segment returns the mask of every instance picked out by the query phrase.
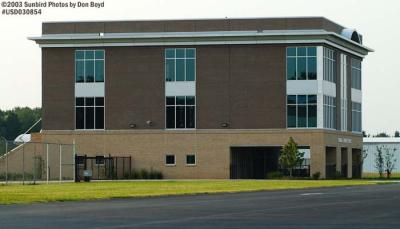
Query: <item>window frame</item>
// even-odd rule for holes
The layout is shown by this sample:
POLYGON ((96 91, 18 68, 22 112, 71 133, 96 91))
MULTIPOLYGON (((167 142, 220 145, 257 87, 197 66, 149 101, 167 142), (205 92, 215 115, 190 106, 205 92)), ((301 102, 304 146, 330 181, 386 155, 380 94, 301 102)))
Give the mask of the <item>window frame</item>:
POLYGON ((336 83, 337 81, 337 65, 336 54, 335 50, 325 47, 323 47, 323 80, 326 81, 337 84, 336 83), (329 68, 332 67, 332 69, 329 68))
POLYGON ((317 50, 318 46, 287 46, 285 51, 286 51, 285 55, 286 65, 286 70, 285 68, 286 74, 286 80, 317 80, 318 78, 318 59, 317 50), (296 75, 295 79, 288 79, 288 59, 290 58, 294 58, 295 60, 296 65, 295 67, 296 71, 296 75), (305 58, 306 68, 306 79, 301 79, 299 78, 298 65, 298 59, 300 58, 305 58), (312 59, 310 58, 315 58, 315 79, 309 79, 309 59, 312 59), (288 55, 288 49, 290 49, 291 48, 295 48, 296 52, 295 56, 288 55), (301 55, 298 55, 298 49, 300 48, 305 48, 305 56, 301 55), (309 48, 314 48, 315 50, 315 56, 313 55, 309 55, 309 48))
POLYGON ((350 62, 351 68, 351 72, 350 70, 351 76, 351 88, 358 90, 362 90, 362 60, 357 59, 353 57, 352 57, 350 62), (354 77, 354 72, 358 72, 357 78, 354 77), (359 67, 357 66, 359 63, 359 67))
POLYGON ((74 80, 75 84, 84 83, 105 83, 106 73, 105 75, 106 58, 106 54, 105 49, 76 49, 74 53, 74 80), (88 60, 93 60, 94 62, 93 73, 94 77, 94 81, 92 82, 87 82, 86 79, 86 66, 85 61, 88 60), (96 81, 96 61, 98 60, 102 60, 103 62, 103 81, 96 81), (77 73, 76 65, 77 61, 82 61, 83 63, 83 82, 77 82, 76 79, 76 71, 77 73), (93 51, 94 53, 93 59, 86 59, 86 52, 90 52, 88 51, 93 51), (103 53, 103 59, 96 59, 96 51, 102 51, 103 53), (84 58, 82 59, 77 59, 76 56, 77 52, 79 52, 82 51, 84 52, 84 58))
POLYGON ((290 94, 286 95, 286 128, 289 129, 314 129, 318 128, 318 95, 316 94, 290 94), (288 124, 288 106, 295 106, 296 110, 296 123, 295 127, 289 127, 288 124), (298 107, 300 106, 305 106, 306 108, 306 125, 303 127, 299 127, 298 124, 299 117, 298 114, 298 107), (315 106, 316 110, 316 114, 315 121, 316 121, 315 126, 309 126, 309 118, 310 120, 309 111, 309 106, 315 106), (288 103, 288 96, 295 96, 296 100, 295 103, 288 103), (306 102, 304 103, 299 103, 298 97, 300 96, 306 96, 306 102), (309 96, 315 96, 316 100, 315 103, 309 103, 309 96))
POLYGON ((362 103, 352 101, 352 132, 357 133, 362 133, 362 103), (358 118, 358 120, 355 120, 355 118, 358 118), (355 114, 356 112, 357 116, 355 116, 355 114), (359 128, 359 130, 355 130, 358 128, 359 128), (357 121, 357 123, 354 122, 357 121))
POLYGON ((197 158, 196 154, 186 154, 186 166, 196 166, 197 164, 197 158), (193 156, 194 158, 194 163, 190 164, 188 162, 188 158, 189 156, 193 156))
POLYGON ((337 128, 337 98, 332 96, 324 95, 323 102, 323 128, 326 129, 336 130, 337 128), (333 114, 329 113, 333 110, 333 114), (332 125, 332 127, 328 127, 331 125, 332 125))
POLYGON ((176 166, 176 155, 174 154, 165 154, 165 166, 176 166), (174 163, 173 164, 169 164, 167 161, 167 157, 170 157, 168 156, 173 156, 174 160, 174 163))
POLYGON ((184 96, 183 95, 181 96, 165 96, 165 105, 164 103, 165 111, 165 129, 168 130, 194 130, 196 129, 197 121, 197 99, 195 95, 193 96, 192 95, 184 96), (177 114, 177 108, 178 106, 180 107, 184 107, 185 118, 184 121, 185 127, 183 128, 177 128, 177 124, 176 120, 177 114), (192 128, 187 128, 187 107, 193 107, 194 109, 194 127, 192 128), (168 107, 174 107, 174 128, 168 128, 168 121, 167 117, 168 107), (186 105, 187 97, 192 97, 194 98, 194 105, 186 105), (177 103, 177 97, 184 97, 185 103, 184 105, 179 104, 179 106, 177 103), (172 97, 174 98, 174 104, 172 105, 167 105, 167 98, 171 98, 172 97))
POLYGON ((164 51, 164 82, 196 82, 197 77, 196 73, 197 65, 197 52, 196 48, 187 48, 183 47, 185 48, 165 48, 164 51), (169 81, 167 81, 167 60, 173 60, 174 62, 174 76, 173 80, 169 81), (184 64, 184 71, 183 69, 184 75, 184 80, 177 81, 177 60, 183 60, 184 64), (187 60, 190 60, 194 60, 194 79, 192 80, 187 80, 187 60), (177 57, 176 53, 178 52, 176 51, 181 49, 185 50, 184 51, 184 57, 177 57), (194 50, 194 57, 187 57, 187 50, 194 50), (174 50, 174 57, 167 57, 167 52, 171 50, 174 50))
POLYGON ((75 130, 82 131, 98 131, 105 130, 105 119, 106 121, 105 114, 105 97, 91 97, 87 96, 89 97, 75 97, 74 104, 74 113, 75 125, 74 123, 75 130), (93 114, 93 118, 94 128, 92 129, 87 129, 86 126, 86 108, 88 107, 93 107, 94 111, 93 114), (103 108, 103 128, 96 128, 96 107, 103 108), (83 124, 84 128, 83 129, 77 128, 77 108, 83 108, 84 115, 83 119, 84 123, 83 124), (86 103, 86 98, 93 98, 94 100, 93 105, 91 106, 87 106, 86 103), (96 98, 103 98, 103 105, 96 105, 96 98), (76 101, 79 98, 83 98, 84 100, 83 105, 81 105, 77 106, 76 101))

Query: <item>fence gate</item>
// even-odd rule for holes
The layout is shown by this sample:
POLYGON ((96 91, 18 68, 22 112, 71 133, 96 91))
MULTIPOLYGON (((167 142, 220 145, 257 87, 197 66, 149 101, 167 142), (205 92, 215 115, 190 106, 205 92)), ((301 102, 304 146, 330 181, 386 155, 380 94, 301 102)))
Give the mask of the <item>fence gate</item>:
POLYGON ((92 175, 91 178, 93 180, 103 180, 126 179, 130 179, 132 170, 131 165, 131 157, 112 157, 111 155, 105 156, 95 156, 79 155, 75 155, 75 181, 78 182, 84 179, 84 171, 90 171, 92 175))

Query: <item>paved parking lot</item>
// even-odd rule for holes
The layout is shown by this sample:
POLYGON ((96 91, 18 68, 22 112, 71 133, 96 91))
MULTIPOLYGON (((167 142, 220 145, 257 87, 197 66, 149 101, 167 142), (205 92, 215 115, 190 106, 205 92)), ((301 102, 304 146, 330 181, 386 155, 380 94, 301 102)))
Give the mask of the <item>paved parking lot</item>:
POLYGON ((280 191, 269 191, 245 193, 204 195, 164 197, 135 199, 122 199, 76 202, 62 202, 43 204, 21 205, 0 206, 0 228, 400 228, 400 183, 392 184, 350 187, 323 188, 315 189, 280 191))

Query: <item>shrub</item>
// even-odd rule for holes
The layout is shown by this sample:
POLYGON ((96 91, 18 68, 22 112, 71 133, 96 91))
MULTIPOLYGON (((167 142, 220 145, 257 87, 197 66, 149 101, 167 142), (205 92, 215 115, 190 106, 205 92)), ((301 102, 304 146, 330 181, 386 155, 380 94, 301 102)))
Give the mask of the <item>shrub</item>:
POLYGON ((145 169, 141 169, 140 171, 141 179, 149 179, 149 172, 145 169))
POLYGON ((267 173, 266 178, 269 179, 279 179, 283 178, 284 174, 282 172, 278 171, 273 171, 275 172, 271 172, 267 173))
POLYGON ((320 177, 321 173, 320 172, 316 172, 312 174, 312 178, 315 180, 318 180, 320 177))

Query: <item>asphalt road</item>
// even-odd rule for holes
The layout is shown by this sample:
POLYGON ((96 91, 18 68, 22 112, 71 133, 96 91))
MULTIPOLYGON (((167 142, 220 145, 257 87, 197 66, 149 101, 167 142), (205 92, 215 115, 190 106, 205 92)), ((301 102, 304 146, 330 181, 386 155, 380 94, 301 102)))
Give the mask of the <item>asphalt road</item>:
POLYGON ((120 199, 96 201, 72 202, 62 202, 43 204, 21 205, 0 206, 0 228, 160 228, 364 228, 400 228, 400 183, 396 184, 349 187, 325 188, 301 190, 277 191, 268 191, 245 193, 164 197, 136 199, 120 199))

